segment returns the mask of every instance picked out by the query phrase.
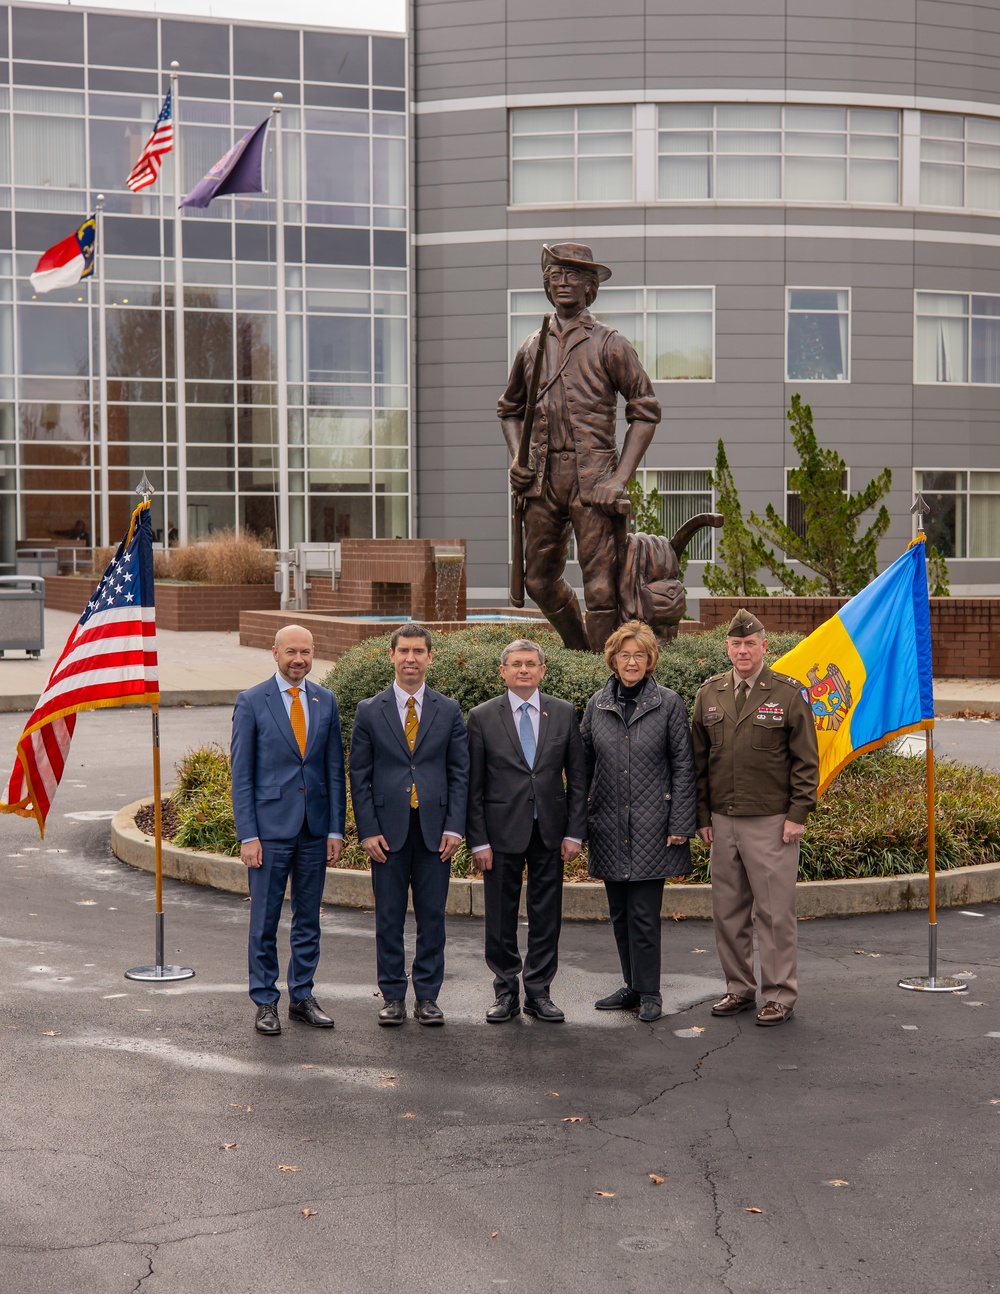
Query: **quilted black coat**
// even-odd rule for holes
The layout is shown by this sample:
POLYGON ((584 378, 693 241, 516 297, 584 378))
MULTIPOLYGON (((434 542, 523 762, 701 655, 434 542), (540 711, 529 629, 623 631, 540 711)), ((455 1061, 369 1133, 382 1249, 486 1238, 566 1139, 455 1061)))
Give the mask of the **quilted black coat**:
POLYGON ((590 875, 600 880, 635 881, 685 875, 691 871, 690 844, 667 846, 667 835, 693 836, 696 829, 696 793, 691 741, 685 708, 679 696, 649 678, 637 700, 635 711, 627 726, 617 696, 614 677, 588 702, 581 729, 587 762, 589 793, 588 842, 590 875))

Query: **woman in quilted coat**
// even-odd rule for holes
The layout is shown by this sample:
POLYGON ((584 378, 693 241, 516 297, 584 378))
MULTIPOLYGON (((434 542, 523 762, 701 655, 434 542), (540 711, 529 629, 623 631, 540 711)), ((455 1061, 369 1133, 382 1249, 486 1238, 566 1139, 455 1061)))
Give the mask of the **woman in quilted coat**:
POLYGON ((696 790, 690 733, 684 704, 676 693, 657 684, 653 676, 660 650, 650 627, 632 620, 615 631, 605 644, 604 657, 614 676, 589 700, 581 728, 589 778, 588 846, 590 875, 605 882, 612 924, 624 977, 624 986, 594 1003, 598 1010, 639 1010, 639 1019, 650 1023, 661 1015, 661 906, 665 879, 691 872, 689 839, 696 831, 696 790))

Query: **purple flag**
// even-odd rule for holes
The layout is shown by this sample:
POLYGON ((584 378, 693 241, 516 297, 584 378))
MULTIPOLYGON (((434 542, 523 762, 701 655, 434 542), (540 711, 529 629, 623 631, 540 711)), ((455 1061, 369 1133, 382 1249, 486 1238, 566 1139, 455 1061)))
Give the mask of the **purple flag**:
POLYGON ((205 208, 218 196, 243 193, 260 193, 264 191, 262 177, 263 153, 266 131, 270 116, 258 126, 237 141, 180 203, 181 207, 187 206, 205 208))

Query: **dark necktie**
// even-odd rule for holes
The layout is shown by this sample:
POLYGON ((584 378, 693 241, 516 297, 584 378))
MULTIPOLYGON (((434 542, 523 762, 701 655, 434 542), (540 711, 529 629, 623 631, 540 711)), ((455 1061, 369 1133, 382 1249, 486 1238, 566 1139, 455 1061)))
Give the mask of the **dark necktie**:
POLYGON ((738 716, 742 714, 747 698, 749 689, 749 685, 745 680, 741 680, 737 686, 736 691, 736 707, 738 716))

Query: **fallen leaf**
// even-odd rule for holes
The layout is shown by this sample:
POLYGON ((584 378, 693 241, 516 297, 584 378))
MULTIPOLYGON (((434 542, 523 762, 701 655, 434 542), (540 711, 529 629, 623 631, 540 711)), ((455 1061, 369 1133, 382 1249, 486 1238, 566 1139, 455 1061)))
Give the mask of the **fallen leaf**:
POLYGON ((762 1214, 763 1210, 757 1207, 746 1207, 743 1211, 753 1214, 762 1214))
POLYGON ((301 1167, 292 1165, 279 1164, 278 1167, 281 1172, 299 1172, 301 1167))
POLYGON ((380 1074, 380 1078, 386 1081, 394 1081, 397 1079, 397 1075, 393 1073, 384 1073, 380 1074))
POLYGON ((499 1233, 495 1230, 491 1232, 491 1238, 497 1238, 499 1233))
POLYGON ((304 1220, 308 1218, 316 1215, 316 1211, 306 1207, 301 1210, 301 1215, 304 1220))
POLYGON ((237 1148, 237 1143, 226 1143, 219 1147, 223 1150, 231 1150, 237 1148))
POLYGON ((380 1082, 379 1087, 383 1089, 393 1088, 396 1086, 395 1082, 391 1081, 380 1082))
POLYGON ((686 920, 686 914, 679 910, 671 913, 671 919, 676 922, 686 920))
POLYGON ((1000 1098, 992 1098, 989 1103, 992 1105, 1000 1105, 1000 1098))
POLYGON ((415 1118, 415 1114, 412 1112, 403 1112, 405 1113, 401 1116, 406 1119, 411 1119, 415 1118))
POLYGON ((698 1026, 691 1026, 691 1032, 697 1034, 704 1033, 705 1031, 704 1027, 698 1026))
POLYGON ((606 1198, 614 1198, 616 1193, 605 1191, 599 1190, 594 1192, 595 1196, 606 1198))
POLYGON ((655 1173, 649 1173, 648 1176, 654 1185, 662 1185, 665 1181, 664 1177, 655 1173))
POLYGON ((844 1179, 832 1179, 823 1183, 832 1187, 843 1187, 849 1185, 848 1181, 844 1179))
POLYGON ((558 1097, 560 1094, 556 1091, 552 1090, 545 1093, 546 1097, 558 1097))
POLYGON ((883 954, 877 953, 870 953, 868 955, 874 958, 879 958, 883 954))
POLYGON ((60 1036, 60 1031, 43 1031, 42 1036, 48 1036, 52 1037, 56 1036, 60 1036))
POLYGON ((572 1123, 579 1123, 583 1122, 583 1116, 567 1116, 562 1119, 563 1122, 572 1123))
POLYGON ((707 949, 701 948, 693 948, 691 953, 705 953, 707 949))
POLYGON ((304 1063, 300 1065, 300 1068, 307 1069, 311 1069, 315 1067, 315 1065, 311 1063, 304 1063))
POLYGON ((855 955, 866 955, 866 950, 862 949, 853 950, 855 955))

